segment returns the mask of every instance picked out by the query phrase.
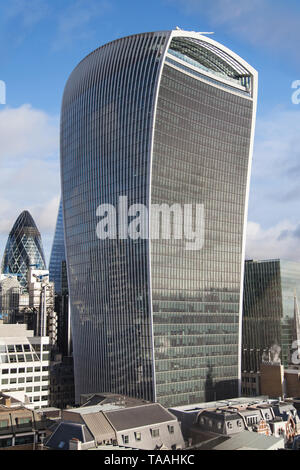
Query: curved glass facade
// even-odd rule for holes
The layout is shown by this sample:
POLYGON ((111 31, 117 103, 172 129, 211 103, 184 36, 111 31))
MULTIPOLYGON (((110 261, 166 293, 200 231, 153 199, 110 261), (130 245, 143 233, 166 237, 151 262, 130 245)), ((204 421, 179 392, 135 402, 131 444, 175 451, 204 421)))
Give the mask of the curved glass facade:
MULTIPOLYGON (((199 37, 196 33, 168 31, 136 35, 118 40, 101 47, 85 58, 71 74, 64 92, 61 122, 61 167, 67 261, 71 308, 76 394, 77 402, 81 393, 113 392, 159 401, 167 407, 210 399, 238 395, 240 324, 241 273, 244 245, 244 224, 249 178, 249 164, 254 125, 256 74, 251 67, 245 87, 237 80, 230 82, 221 75, 209 74, 172 55, 173 64, 167 56, 173 40, 194 46, 199 37), (99 240, 96 233, 97 207, 104 203, 118 207, 119 196, 128 196, 128 206, 141 203, 148 208, 151 222, 151 204, 203 204, 206 212, 204 248, 197 251, 186 251, 184 240, 164 240, 132 239, 119 236, 125 224, 118 220, 118 238, 99 240)), ((210 60, 205 67, 224 67, 224 59, 211 60, 213 52, 209 51, 210 60)), ((237 60, 233 58, 226 70, 233 71, 237 60)), ((201 51, 207 38, 201 37, 201 51)), ((211 46, 216 42, 207 39, 211 46)))
POLYGON ((41 236, 32 217, 28 211, 23 211, 17 219, 9 235, 4 254, 1 267, 1 272, 4 274, 17 274, 19 282, 23 287, 27 287, 27 273, 30 265, 35 265, 37 269, 45 270, 46 266, 44 252, 43 250, 41 236))
POLYGON ((50 257, 49 268, 49 279, 55 283, 55 293, 62 293, 62 262, 66 260, 65 251, 64 232, 63 219, 62 206, 62 202, 60 202, 55 231, 53 243, 50 257))
POLYGON ((205 243, 203 249, 194 251, 185 251, 185 241, 163 240, 152 241, 152 291, 155 347, 157 396, 166 405, 176 400, 178 404, 198 402, 237 396, 238 378, 239 314, 243 224, 251 128, 252 124, 252 102, 197 80, 166 64, 163 71, 158 100, 154 141, 152 180, 152 203, 183 204, 197 204, 200 200, 205 206, 205 243), (214 379, 209 383, 208 377, 214 379))

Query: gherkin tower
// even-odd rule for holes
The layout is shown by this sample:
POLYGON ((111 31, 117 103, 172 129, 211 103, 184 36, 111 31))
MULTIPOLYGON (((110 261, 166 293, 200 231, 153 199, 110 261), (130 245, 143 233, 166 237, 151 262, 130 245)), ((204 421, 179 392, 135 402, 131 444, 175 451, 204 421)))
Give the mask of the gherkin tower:
POLYGON ((1 272, 4 274, 17 274, 19 282, 25 287, 27 286, 27 273, 30 265, 36 266, 36 268, 44 270, 46 267, 45 259, 40 232, 39 231, 31 215, 28 211, 23 211, 17 219, 9 235, 4 254, 1 267, 1 272))

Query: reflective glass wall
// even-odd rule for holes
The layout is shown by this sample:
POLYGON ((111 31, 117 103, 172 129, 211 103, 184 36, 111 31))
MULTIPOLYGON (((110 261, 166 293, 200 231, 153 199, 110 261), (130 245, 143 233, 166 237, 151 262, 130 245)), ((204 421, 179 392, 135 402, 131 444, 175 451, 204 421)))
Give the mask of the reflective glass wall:
POLYGON ((66 261, 65 251, 64 232, 63 219, 62 206, 62 202, 60 202, 55 231, 53 243, 51 253, 49 265, 49 273, 50 281, 53 281, 55 284, 55 293, 62 293, 62 262, 66 261))
POLYGON ((268 358, 270 348, 274 345, 281 345, 282 301, 281 277, 280 272, 280 260, 273 260, 257 262, 249 260, 245 262, 244 294, 243 305, 243 339, 242 348, 243 354, 242 371, 255 372, 259 371, 261 362, 263 358, 268 358))
POLYGON ((185 32, 167 32, 141 34, 117 40, 98 49, 84 59, 70 76, 64 92, 61 120, 61 169, 68 277, 69 281, 77 402, 80 394, 109 391, 158 401, 168 406, 238 395, 241 268, 243 260, 244 221, 254 120, 254 79, 237 60, 212 44, 204 46, 195 32, 170 44, 169 38, 185 32), (97 209, 101 204, 109 204, 118 209, 119 196, 127 196, 127 205, 142 204, 150 210, 150 204, 203 204, 205 211, 205 237, 203 250, 185 251, 185 240, 156 240, 123 238, 119 236, 124 224, 121 220, 116 221, 117 238, 99 240, 96 233, 97 209))
POLYGON ((299 316, 300 288, 300 263, 284 260, 280 260, 281 272, 281 280, 282 294, 283 314, 281 341, 282 353, 282 361, 285 366, 291 364, 293 352, 295 348, 293 350, 293 340, 300 340, 297 336, 295 315, 299 316))
POLYGON ((70 291, 76 391, 77 399, 80 393, 108 391, 154 400, 153 369, 153 358, 148 268, 148 240, 114 239, 99 240, 96 235, 96 208, 103 203, 118 206, 119 196, 128 196, 128 205, 139 203, 147 205, 149 186, 149 154, 151 143, 154 97, 160 54, 166 35, 151 33, 129 37, 106 45, 86 58, 75 70, 70 78, 65 91, 62 112, 61 152, 62 156, 62 181, 69 285, 70 291))
MULTIPOLYGON (((154 240, 151 244, 152 291, 157 399, 166 406, 209 401, 238 395, 239 364, 239 310, 244 216, 253 108, 253 103, 248 96, 241 96, 221 87, 218 81, 207 81, 205 76, 188 74, 186 68, 179 63, 167 60, 164 67, 160 86, 155 127, 152 176, 152 204, 181 204, 204 205, 205 221, 204 245, 201 250, 190 251, 186 250, 186 240, 154 240)), ((181 39, 176 38, 177 49, 181 39)))
POLYGON ((243 358, 242 371, 257 372, 260 368, 261 361, 272 361, 277 350, 280 354, 280 360, 286 367, 291 363, 292 343, 296 339, 295 322, 295 298, 300 300, 300 264, 295 262, 280 260, 254 261, 250 260, 245 263, 244 297, 243 312, 243 358))

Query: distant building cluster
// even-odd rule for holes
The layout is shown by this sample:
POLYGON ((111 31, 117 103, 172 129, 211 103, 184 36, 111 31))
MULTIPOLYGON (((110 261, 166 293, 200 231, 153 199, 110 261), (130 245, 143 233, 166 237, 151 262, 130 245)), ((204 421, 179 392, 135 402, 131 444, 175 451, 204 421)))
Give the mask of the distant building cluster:
MULTIPOLYGON (((70 439, 66 439, 67 435, 75 437, 75 429, 70 430, 77 427, 77 432, 81 433, 79 440, 78 450, 84 450, 105 445, 109 445, 128 448, 148 450, 168 450, 183 449, 185 445, 179 423, 175 417, 158 403, 143 403, 137 399, 135 403, 130 403, 130 399, 120 396, 110 396, 106 397, 94 395, 91 400, 79 408, 69 409, 62 412, 62 419, 46 444, 49 448, 56 449, 61 448, 70 449, 70 439)), ((72 448, 75 443, 71 443, 72 448)))
MULTIPOLYGON (((45 408, 51 404, 62 408, 74 404, 74 384, 73 361, 71 355, 71 336, 68 303, 68 285, 65 264, 64 254, 52 256, 51 273, 46 268, 41 236, 32 217, 28 211, 24 211, 18 218, 9 235, 3 258, 0 277, 0 389, 3 393, 22 392, 26 394, 31 408, 45 408), (60 286, 58 292, 55 291, 55 286, 60 286), (60 276, 57 278, 60 266, 60 276)), ((59 214, 55 239, 52 253, 57 253, 55 243, 60 244, 63 236, 63 229, 60 223, 61 219, 59 214)))
POLYGON ((190 448, 201 450, 276 450, 286 448, 291 448, 296 445, 297 438, 300 434, 300 422, 299 413, 292 401, 271 400, 264 396, 253 398, 239 398, 215 402, 199 404, 195 406, 190 406, 173 408, 169 409, 181 422, 184 437, 188 440, 190 448))
POLYGON ((258 397, 252 400, 243 398, 197 404, 166 409, 162 405, 115 394, 98 394, 82 397, 81 406, 63 410, 56 408, 45 408, 29 411, 25 397, 2 394, 0 398, 0 449, 14 448, 35 450, 104 450, 109 451, 128 450, 161 451, 174 450, 267 450, 296 449, 300 448, 300 421, 298 407, 291 401, 272 400, 265 397, 258 397))

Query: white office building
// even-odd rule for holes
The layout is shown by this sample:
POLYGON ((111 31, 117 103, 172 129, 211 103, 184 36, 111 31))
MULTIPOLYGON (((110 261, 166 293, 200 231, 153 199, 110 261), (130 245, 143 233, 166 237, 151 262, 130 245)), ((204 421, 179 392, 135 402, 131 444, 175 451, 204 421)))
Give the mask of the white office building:
POLYGON ((49 337, 44 336, 40 337, 34 336, 33 331, 27 329, 27 325, 23 324, 0 324, 0 391, 9 393, 12 392, 23 392, 29 397, 29 405, 26 405, 31 409, 40 408, 48 406, 49 402, 49 337))

